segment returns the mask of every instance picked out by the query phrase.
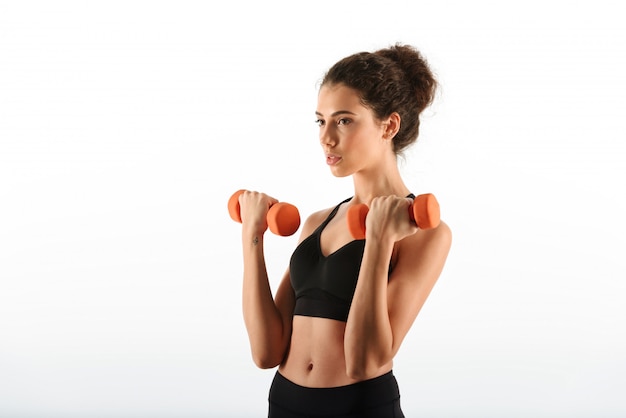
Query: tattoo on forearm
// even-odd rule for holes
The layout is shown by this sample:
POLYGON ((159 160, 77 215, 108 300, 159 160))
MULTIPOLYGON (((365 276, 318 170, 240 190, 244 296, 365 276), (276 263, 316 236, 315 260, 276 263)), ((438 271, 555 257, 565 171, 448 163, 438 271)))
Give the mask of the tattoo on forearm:
POLYGON ((258 237, 254 237, 253 241, 253 245, 255 246, 258 245, 259 240, 258 237))

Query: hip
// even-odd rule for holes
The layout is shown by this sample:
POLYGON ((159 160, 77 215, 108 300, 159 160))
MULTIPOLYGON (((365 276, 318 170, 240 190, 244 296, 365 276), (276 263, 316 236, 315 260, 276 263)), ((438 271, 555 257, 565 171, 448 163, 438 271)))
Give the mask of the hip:
POLYGON ((276 372, 269 391, 269 418, 301 418, 311 416, 353 418, 359 417, 364 418, 372 417, 383 418, 391 417, 398 418, 404 417, 400 405, 400 395, 398 383, 391 370, 383 375, 374 378, 343 386, 319 388, 312 388, 299 385, 293 382, 276 372))

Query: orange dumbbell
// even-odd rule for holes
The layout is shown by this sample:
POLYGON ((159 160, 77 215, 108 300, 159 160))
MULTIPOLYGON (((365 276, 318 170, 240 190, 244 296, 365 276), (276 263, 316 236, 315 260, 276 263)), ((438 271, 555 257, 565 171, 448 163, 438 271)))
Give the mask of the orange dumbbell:
MULTIPOLYGON (((266 219, 271 232, 277 235, 284 236, 289 236, 295 233, 298 229, 300 225, 300 217, 298 209, 294 206, 288 203, 283 202, 279 202, 274 204, 269 208, 266 219)), ((241 223, 242 221, 240 211, 239 197, 245 190, 239 190, 230 197, 228 204, 228 211, 231 218, 235 221, 241 223)))
MULTIPOLYGON (((409 217, 412 222, 415 222, 420 229, 429 229, 437 227, 440 222, 440 207, 434 195, 429 193, 417 196, 409 208, 409 217)), ((354 239, 365 239, 365 222, 367 214, 369 210, 368 206, 364 204, 358 204, 349 208, 346 215, 349 230, 354 239)))

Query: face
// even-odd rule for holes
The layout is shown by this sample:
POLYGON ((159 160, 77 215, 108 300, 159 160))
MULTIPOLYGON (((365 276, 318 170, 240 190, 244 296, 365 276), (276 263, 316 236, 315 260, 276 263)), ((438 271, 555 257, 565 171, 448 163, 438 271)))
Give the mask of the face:
POLYGON ((316 115, 320 131, 319 132, 320 143, 325 154, 326 162, 335 176, 340 177, 348 176, 357 172, 374 168, 381 159, 381 153, 391 152, 391 141, 385 141, 385 124, 378 120, 370 109, 362 104, 355 90, 340 84, 324 86, 319 91, 316 115))

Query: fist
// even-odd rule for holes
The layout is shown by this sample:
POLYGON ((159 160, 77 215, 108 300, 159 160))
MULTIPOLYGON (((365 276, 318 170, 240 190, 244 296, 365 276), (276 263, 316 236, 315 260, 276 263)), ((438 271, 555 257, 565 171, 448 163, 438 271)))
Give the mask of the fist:
POLYGON ((408 198, 393 196, 384 196, 373 199, 369 206, 369 210, 366 220, 366 239, 387 240, 394 242, 400 241, 404 238, 417 232, 418 228, 416 224, 412 222, 409 213, 413 200, 408 198))

